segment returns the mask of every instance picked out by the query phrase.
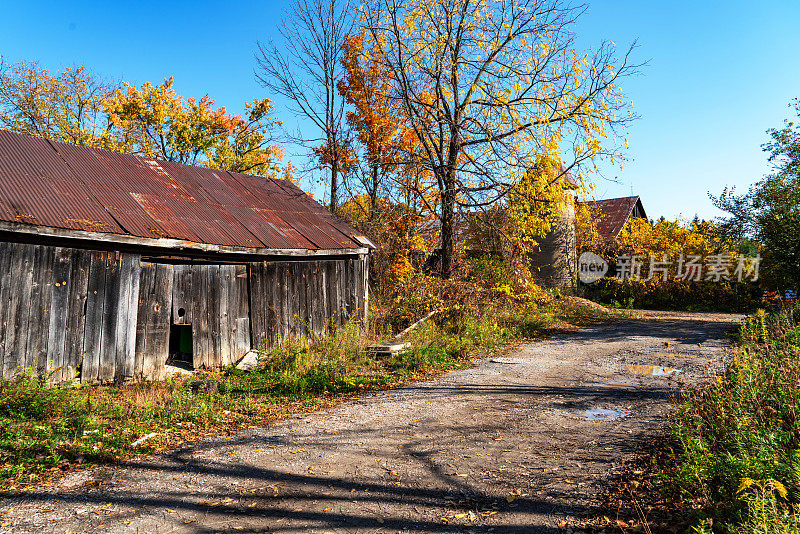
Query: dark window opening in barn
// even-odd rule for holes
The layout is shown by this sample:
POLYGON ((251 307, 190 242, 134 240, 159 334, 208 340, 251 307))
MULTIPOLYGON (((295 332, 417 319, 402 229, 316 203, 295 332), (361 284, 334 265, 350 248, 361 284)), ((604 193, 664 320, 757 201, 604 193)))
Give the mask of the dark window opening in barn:
POLYGON ((169 356, 170 362, 174 365, 178 365, 192 369, 193 355, 192 325, 182 325, 170 324, 169 351, 169 356))

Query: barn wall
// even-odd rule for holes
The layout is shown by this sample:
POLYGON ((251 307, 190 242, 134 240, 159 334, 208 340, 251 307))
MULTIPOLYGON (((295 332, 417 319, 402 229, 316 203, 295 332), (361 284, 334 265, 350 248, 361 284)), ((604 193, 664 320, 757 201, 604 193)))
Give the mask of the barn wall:
POLYGON ((0 375, 14 377, 22 368, 51 373, 53 384, 79 378, 82 383, 104 383, 134 379, 159 379, 164 377, 164 365, 169 354, 170 324, 192 324, 194 365, 212 367, 227 366, 239 360, 251 347, 272 346, 289 337, 319 337, 351 318, 365 318, 367 297, 367 256, 323 260, 220 265, 212 264, 172 264, 143 261, 139 254, 18 243, 0 242, 0 375))
POLYGON ((135 377, 156 380, 164 377, 164 366, 169 355, 170 318, 172 311, 174 269, 173 265, 145 262, 140 262, 140 281, 137 308, 135 356, 134 363, 135 377))
POLYGON ((135 337, 136 309, 139 281, 139 257, 133 254, 84 250, 28 244, 0 242, 0 358, 3 376, 14 376, 21 368, 50 373, 54 384, 76 377, 80 369, 80 381, 87 382, 122 380, 133 377, 135 337))
POLYGON ((366 317, 367 298, 367 256, 304 262, 259 262, 250 264, 250 301, 253 347, 271 347, 291 337, 307 338, 323 336, 333 328, 340 326, 350 318, 361 319, 366 317))
POLYGON ((193 337, 193 367, 221 367, 236 363, 250 348, 250 329, 247 264, 204 265, 196 264, 174 265, 174 285, 172 291, 172 320, 174 324, 192 325, 193 337))

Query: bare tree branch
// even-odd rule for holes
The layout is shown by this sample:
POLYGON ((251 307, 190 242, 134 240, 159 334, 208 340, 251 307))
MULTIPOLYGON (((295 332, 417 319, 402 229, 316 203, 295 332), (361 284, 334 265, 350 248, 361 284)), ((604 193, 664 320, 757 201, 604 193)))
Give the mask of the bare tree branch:
POLYGON ((342 77, 340 59, 342 43, 353 27, 355 8, 354 0, 293 0, 284 11, 283 24, 277 29, 280 37, 277 43, 271 39, 257 44, 255 76, 262 86, 286 99, 290 104, 295 115, 312 123, 318 134, 287 134, 289 140, 307 149, 320 149, 321 144, 330 151, 330 160, 326 165, 330 174, 330 206, 335 212, 338 199, 339 178, 342 173, 342 163, 339 159, 339 148, 346 139, 344 119, 345 103, 337 91, 337 84, 342 77))

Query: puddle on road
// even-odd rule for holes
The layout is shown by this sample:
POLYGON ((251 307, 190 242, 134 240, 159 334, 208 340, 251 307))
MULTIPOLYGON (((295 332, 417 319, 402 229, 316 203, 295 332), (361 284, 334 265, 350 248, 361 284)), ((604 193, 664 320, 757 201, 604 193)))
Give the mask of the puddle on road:
POLYGON ((677 369, 666 367, 651 365, 628 365, 628 370, 632 373, 637 375, 656 376, 668 376, 682 372, 677 369))
POLYGON ((600 422, 612 421, 627 417, 631 414, 630 410, 624 409, 591 408, 585 411, 584 418, 589 421, 600 422))

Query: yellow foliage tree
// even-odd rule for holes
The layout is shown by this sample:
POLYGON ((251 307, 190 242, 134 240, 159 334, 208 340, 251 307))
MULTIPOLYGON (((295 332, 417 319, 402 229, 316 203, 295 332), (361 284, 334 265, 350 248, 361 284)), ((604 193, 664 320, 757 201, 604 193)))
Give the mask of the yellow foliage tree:
POLYGON ((453 265, 455 213, 459 210, 491 206, 517 188, 538 156, 564 162, 581 184, 596 158, 617 153, 618 127, 627 120, 626 104, 617 88, 618 81, 632 70, 627 54, 618 60, 613 45, 606 43, 590 54, 577 51, 571 28, 580 10, 555 0, 374 0, 365 7, 365 25, 371 44, 392 82, 393 92, 419 142, 420 150, 409 154, 409 164, 430 174, 436 194, 435 210, 442 227, 442 276, 450 277, 453 265))
POLYGON ((576 250, 580 253, 585 251, 589 251, 601 254, 607 246, 599 232, 598 224, 601 216, 601 212, 597 206, 588 202, 575 202, 575 209, 576 250))
POLYGON ((172 76, 156 86, 146 81, 140 88, 127 83, 102 102, 104 109, 115 130, 117 138, 124 140, 124 146, 119 148, 148 157, 187 164, 202 164, 210 167, 245 173, 279 176, 280 170, 278 163, 283 156, 282 149, 271 143, 273 130, 281 123, 270 116, 273 104, 267 99, 246 103, 247 119, 228 113, 225 107, 215 108, 213 99, 206 95, 198 100, 193 98, 183 99, 174 89, 172 76))
POLYGON ((681 254, 706 256, 716 254, 730 253, 736 250, 736 241, 720 232, 717 224, 711 221, 702 221, 697 219, 687 224, 677 220, 673 221, 662 219, 654 222, 643 218, 633 218, 628 220, 618 236, 615 250, 616 254, 651 256, 658 258, 664 255, 675 257, 681 254))
POLYGON ((257 174, 295 179, 292 168, 281 171, 279 164, 284 152, 274 143, 272 133, 281 123, 271 115, 273 106, 267 98, 246 104, 246 118, 227 113, 224 107, 215 109, 213 100, 206 96, 199 100, 181 98, 174 89, 172 77, 157 86, 145 82, 140 88, 125 84, 121 87, 105 82, 81 66, 67 68, 55 76, 34 62, 21 62, 13 65, 0 65, 0 126, 8 130, 73 144, 133 153, 149 157, 191 164, 200 163, 214 168, 257 174))
POLYGON ((532 166, 528 168, 517 184, 513 187, 508 195, 508 224, 509 236, 519 242, 523 251, 528 251, 537 244, 537 239, 542 237, 552 230, 556 217, 575 208, 575 190, 584 185, 575 181, 558 160, 546 155, 537 155, 532 166))
POLYGON ((107 148, 117 144, 110 130, 110 124, 103 110, 102 101, 114 90, 113 86, 87 71, 83 66, 69 67, 54 76, 35 62, 26 62, 4 65, 0 57, 0 127, 11 131, 78 145, 107 148))
POLYGON ((587 295, 602 302, 655 309, 712 309, 722 311, 743 311, 753 306, 760 298, 760 292, 757 284, 748 283, 750 275, 745 274, 741 280, 734 271, 736 265, 737 241, 723 234, 716 223, 697 219, 689 222, 635 218, 628 220, 618 236, 615 244, 597 249, 609 262, 612 270, 617 269, 616 277, 605 278, 587 287, 587 295), (717 270, 717 277, 707 269, 717 261, 726 264, 730 257, 730 269, 727 275, 717 270))

